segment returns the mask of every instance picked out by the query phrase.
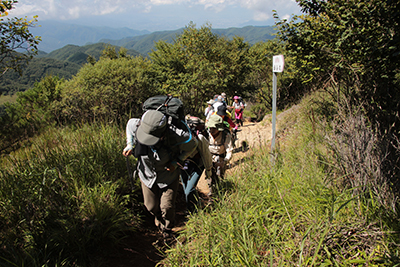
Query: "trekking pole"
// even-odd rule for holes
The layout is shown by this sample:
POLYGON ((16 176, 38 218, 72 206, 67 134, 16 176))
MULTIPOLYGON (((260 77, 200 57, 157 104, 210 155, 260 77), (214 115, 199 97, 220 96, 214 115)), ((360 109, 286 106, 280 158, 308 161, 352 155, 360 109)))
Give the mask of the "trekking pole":
POLYGON ((132 189, 133 192, 134 190, 134 188, 133 175, 129 160, 129 156, 130 155, 126 156, 126 162, 128 174, 128 178, 130 182, 132 189))

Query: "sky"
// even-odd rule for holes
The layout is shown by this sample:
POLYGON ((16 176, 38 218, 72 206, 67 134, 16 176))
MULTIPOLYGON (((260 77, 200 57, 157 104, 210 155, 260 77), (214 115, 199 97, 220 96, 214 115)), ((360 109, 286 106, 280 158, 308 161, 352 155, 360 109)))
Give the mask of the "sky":
POLYGON ((280 18, 287 19, 293 14, 300 15, 300 9, 294 0, 169 0, 19 0, 9 15, 14 17, 29 17, 38 16, 38 21, 55 20, 66 23, 90 26, 105 26, 117 28, 125 27, 137 30, 147 30, 151 32, 169 30, 174 30, 185 27, 191 22, 195 23, 199 27, 208 23, 215 29, 223 29, 232 27, 257 26, 274 26, 273 10, 277 11, 280 18))

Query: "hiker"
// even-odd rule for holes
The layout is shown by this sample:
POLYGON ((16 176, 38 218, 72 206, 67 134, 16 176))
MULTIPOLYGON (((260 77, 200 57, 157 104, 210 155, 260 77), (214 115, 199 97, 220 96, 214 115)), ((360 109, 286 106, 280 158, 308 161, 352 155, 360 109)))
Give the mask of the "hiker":
POLYGON ((216 102, 212 99, 211 99, 207 102, 208 106, 205 110, 204 114, 207 119, 214 111, 213 106, 213 104, 216 102))
POLYGON ((238 125, 243 126, 243 115, 244 105, 242 101, 240 101, 240 97, 238 96, 234 96, 234 101, 232 105, 232 109, 234 110, 236 123, 238 125))
POLYGON ((185 160, 183 169, 181 173, 181 179, 185 195, 187 205, 187 209, 190 214, 195 211, 199 203, 199 198, 198 193, 196 189, 197 184, 204 170, 205 172, 206 179, 211 179, 213 163, 212 162, 212 158, 209 149, 208 133, 205 128, 205 124, 204 121, 197 117, 189 116, 187 119, 187 123, 192 133, 194 138, 198 139, 198 145, 195 151, 185 160))
POLYGON ((221 116, 224 122, 226 122, 229 126, 230 130, 232 130, 236 131, 238 127, 232 120, 230 115, 227 110, 227 107, 223 105, 220 105, 217 110, 214 114, 221 116))
POLYGON ((227 98, 226 93, 222 92, 224 93, 221 93, 222 99, 222 103, 223 101, 226 105, 227 101, 227 98))
POLYGON ((232 156, 233 146, 232 148, 231 137, 230 131, 226 129, 222 117, 215 114, 210 116, 209 120, 206 122, 206 126, 209 132, 209 150, 212 156, 213 166, 211 179, 206 180, 209 187, 209 196, 211 197, 213 193, 213 187, 219 183, 220 178, 224 178, 225 168, 226 170, 226 165, 230 160, 232 156))
POLYGON ((215 111, 217 110, 219 106, 223 105, 226 106, 226 104, 223 100, 223 98, 220 94, 217 98, 217 99, 213 105, 214 112, 215 111))
POLYGON ((197 144, 196 140, 192 138, 189 131, 184 131, 169 123, 166 115, 159 111, 155 110, 148 110, 142 116, 140 120, 136 119, 129 119, 127 126, 127 146, 123 152, 123 156, 128 156, 133 153, 138 159, 137 168, 137 172, 140 179, 144 200, 144 205, 151 214, 155 216, 155 224, 163 234, 164 242, 168 242, 172 241, 173 237, 172 229, 174 225, 175 217, 175 204, 176 196, 179 184, 179 177, 183 162, 196 148, 197 144))

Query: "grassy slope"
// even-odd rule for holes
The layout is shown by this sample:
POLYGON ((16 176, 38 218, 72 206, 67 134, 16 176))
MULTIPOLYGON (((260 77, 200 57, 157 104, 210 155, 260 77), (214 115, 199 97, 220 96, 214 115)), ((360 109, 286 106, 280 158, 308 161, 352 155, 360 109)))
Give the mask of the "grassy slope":
MULTIPOLYGON (((345 190, 339 186, 339 179, 334 176, 330 154, 324 145, 322 131, 315 122, 310 122, 309 111, 302 108, 302 112, 285 116, 285 120, 280 122, 280 129, 287 129, 280 133, 276 162, 272 165, 269 149, 261 149, 253 152, 239 168, 222 183, 219 199, 212 208, 206 209, 191 217, 175 248, 170 251, 167 258, 164 262, 166 266, 328 266, 336 265, 343 266, 361 265, 365 266, 378 265, 385 263, 392 266, 392 260, 397 261, 396 256, 389 259, 384 257, 398 254, 398 249, 390 245, 390 228, 385 221, 379 219, 379 208, 373 199, 368 200, 355 198, 349 190, 345 190)), ((303 103, 305 107, 310 107, 311 103, 303 103)))
POLYGON ((124 131, 115 126, 85 126, 78 128, 52 129, 32 139, 30 145, 6 157, 0 158, 0 245, 0 266, 85 266, 101 259, 99 257, 91 258, 92 253, 98 255, 102 248, 118 243, 125 235, 135 231, 139 221, 138 215, 128 207, 137 203, 131 197, 136 195, 139 187, 136 183, 134 193, 127 178, 126 163, 121 153, 124 143, 124 131))

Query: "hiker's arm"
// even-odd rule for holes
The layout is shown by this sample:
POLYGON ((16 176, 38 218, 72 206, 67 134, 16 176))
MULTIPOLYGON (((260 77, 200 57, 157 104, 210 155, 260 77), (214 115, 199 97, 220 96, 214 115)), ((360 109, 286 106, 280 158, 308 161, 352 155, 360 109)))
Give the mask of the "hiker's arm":
POLYGON ((201 156, 205 169, 206 178, 207 177, 211 177, 212 172, 211 172, 213 165, 212 161, 212 157, 209 148, 209 141, 203 135, 199 135, 199 139, 201 139, 198 144, 201 156))
POLYGON ((128 156, 132 154, 133 153, 133 149, 136 144, 136 140, 135 135, 136 130, 137 130, 140 119, 134 118, 128 121, 126 128, 126 136, 127 146, 124 148, 123 153, 124 156, 128 156))

